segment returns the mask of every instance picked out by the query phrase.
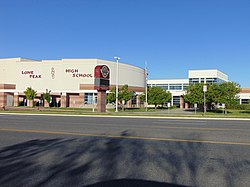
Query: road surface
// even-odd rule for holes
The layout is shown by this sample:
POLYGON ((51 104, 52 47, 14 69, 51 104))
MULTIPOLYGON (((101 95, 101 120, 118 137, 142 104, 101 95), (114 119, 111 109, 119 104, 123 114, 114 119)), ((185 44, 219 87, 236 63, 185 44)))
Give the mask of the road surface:
POLYGON ((250 121, 232 120, 172 119, 156 118, 138 118, 88 117, 33 115, 14 115, 0 114, 0 186, 129 186, 226 186, 249 186, 250 182, 250 121))

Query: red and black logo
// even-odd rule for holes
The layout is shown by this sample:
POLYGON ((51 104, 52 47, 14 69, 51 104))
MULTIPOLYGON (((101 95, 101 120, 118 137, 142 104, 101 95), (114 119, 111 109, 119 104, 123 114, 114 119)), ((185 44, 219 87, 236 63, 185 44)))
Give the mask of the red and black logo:
POLYGON ((100 70, 103 78, 107 78, 109 74, 109 70, 107 66, 103 66, 100 70))

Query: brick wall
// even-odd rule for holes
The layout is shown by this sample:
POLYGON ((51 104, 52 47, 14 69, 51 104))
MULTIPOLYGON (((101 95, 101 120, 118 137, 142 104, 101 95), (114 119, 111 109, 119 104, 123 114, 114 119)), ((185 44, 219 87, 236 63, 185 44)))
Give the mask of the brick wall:
POLYGON ((250 93, 250 88, 241 88, 240 94, 241 93, 250 93))

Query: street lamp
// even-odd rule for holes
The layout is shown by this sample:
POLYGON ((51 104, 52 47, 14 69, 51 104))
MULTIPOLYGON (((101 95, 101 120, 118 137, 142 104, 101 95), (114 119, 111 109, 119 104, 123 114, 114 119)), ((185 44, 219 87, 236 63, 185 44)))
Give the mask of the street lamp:
POLYGON ((207 89, 207 85, 203 85, 204 99, 204 116, 206 113, 206 95, 207 89))
POLYGON ((115 58, 117 63, 116 70, 116 108, 115 112, 118 112, 118 84, 119 74, 118 76, 119 71, 118 73, 119 67, 119 63, 120 57, 114 57, 114 60, 115 58))

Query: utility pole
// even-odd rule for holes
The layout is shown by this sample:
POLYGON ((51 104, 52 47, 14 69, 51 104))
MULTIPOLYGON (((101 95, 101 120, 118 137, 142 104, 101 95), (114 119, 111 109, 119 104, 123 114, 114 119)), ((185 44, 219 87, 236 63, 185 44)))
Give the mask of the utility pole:
POLYGON ((203 86, 204 98, 204 116, 206 113, 206 95, 207 89, 207 85, 205 85, 203 86))

